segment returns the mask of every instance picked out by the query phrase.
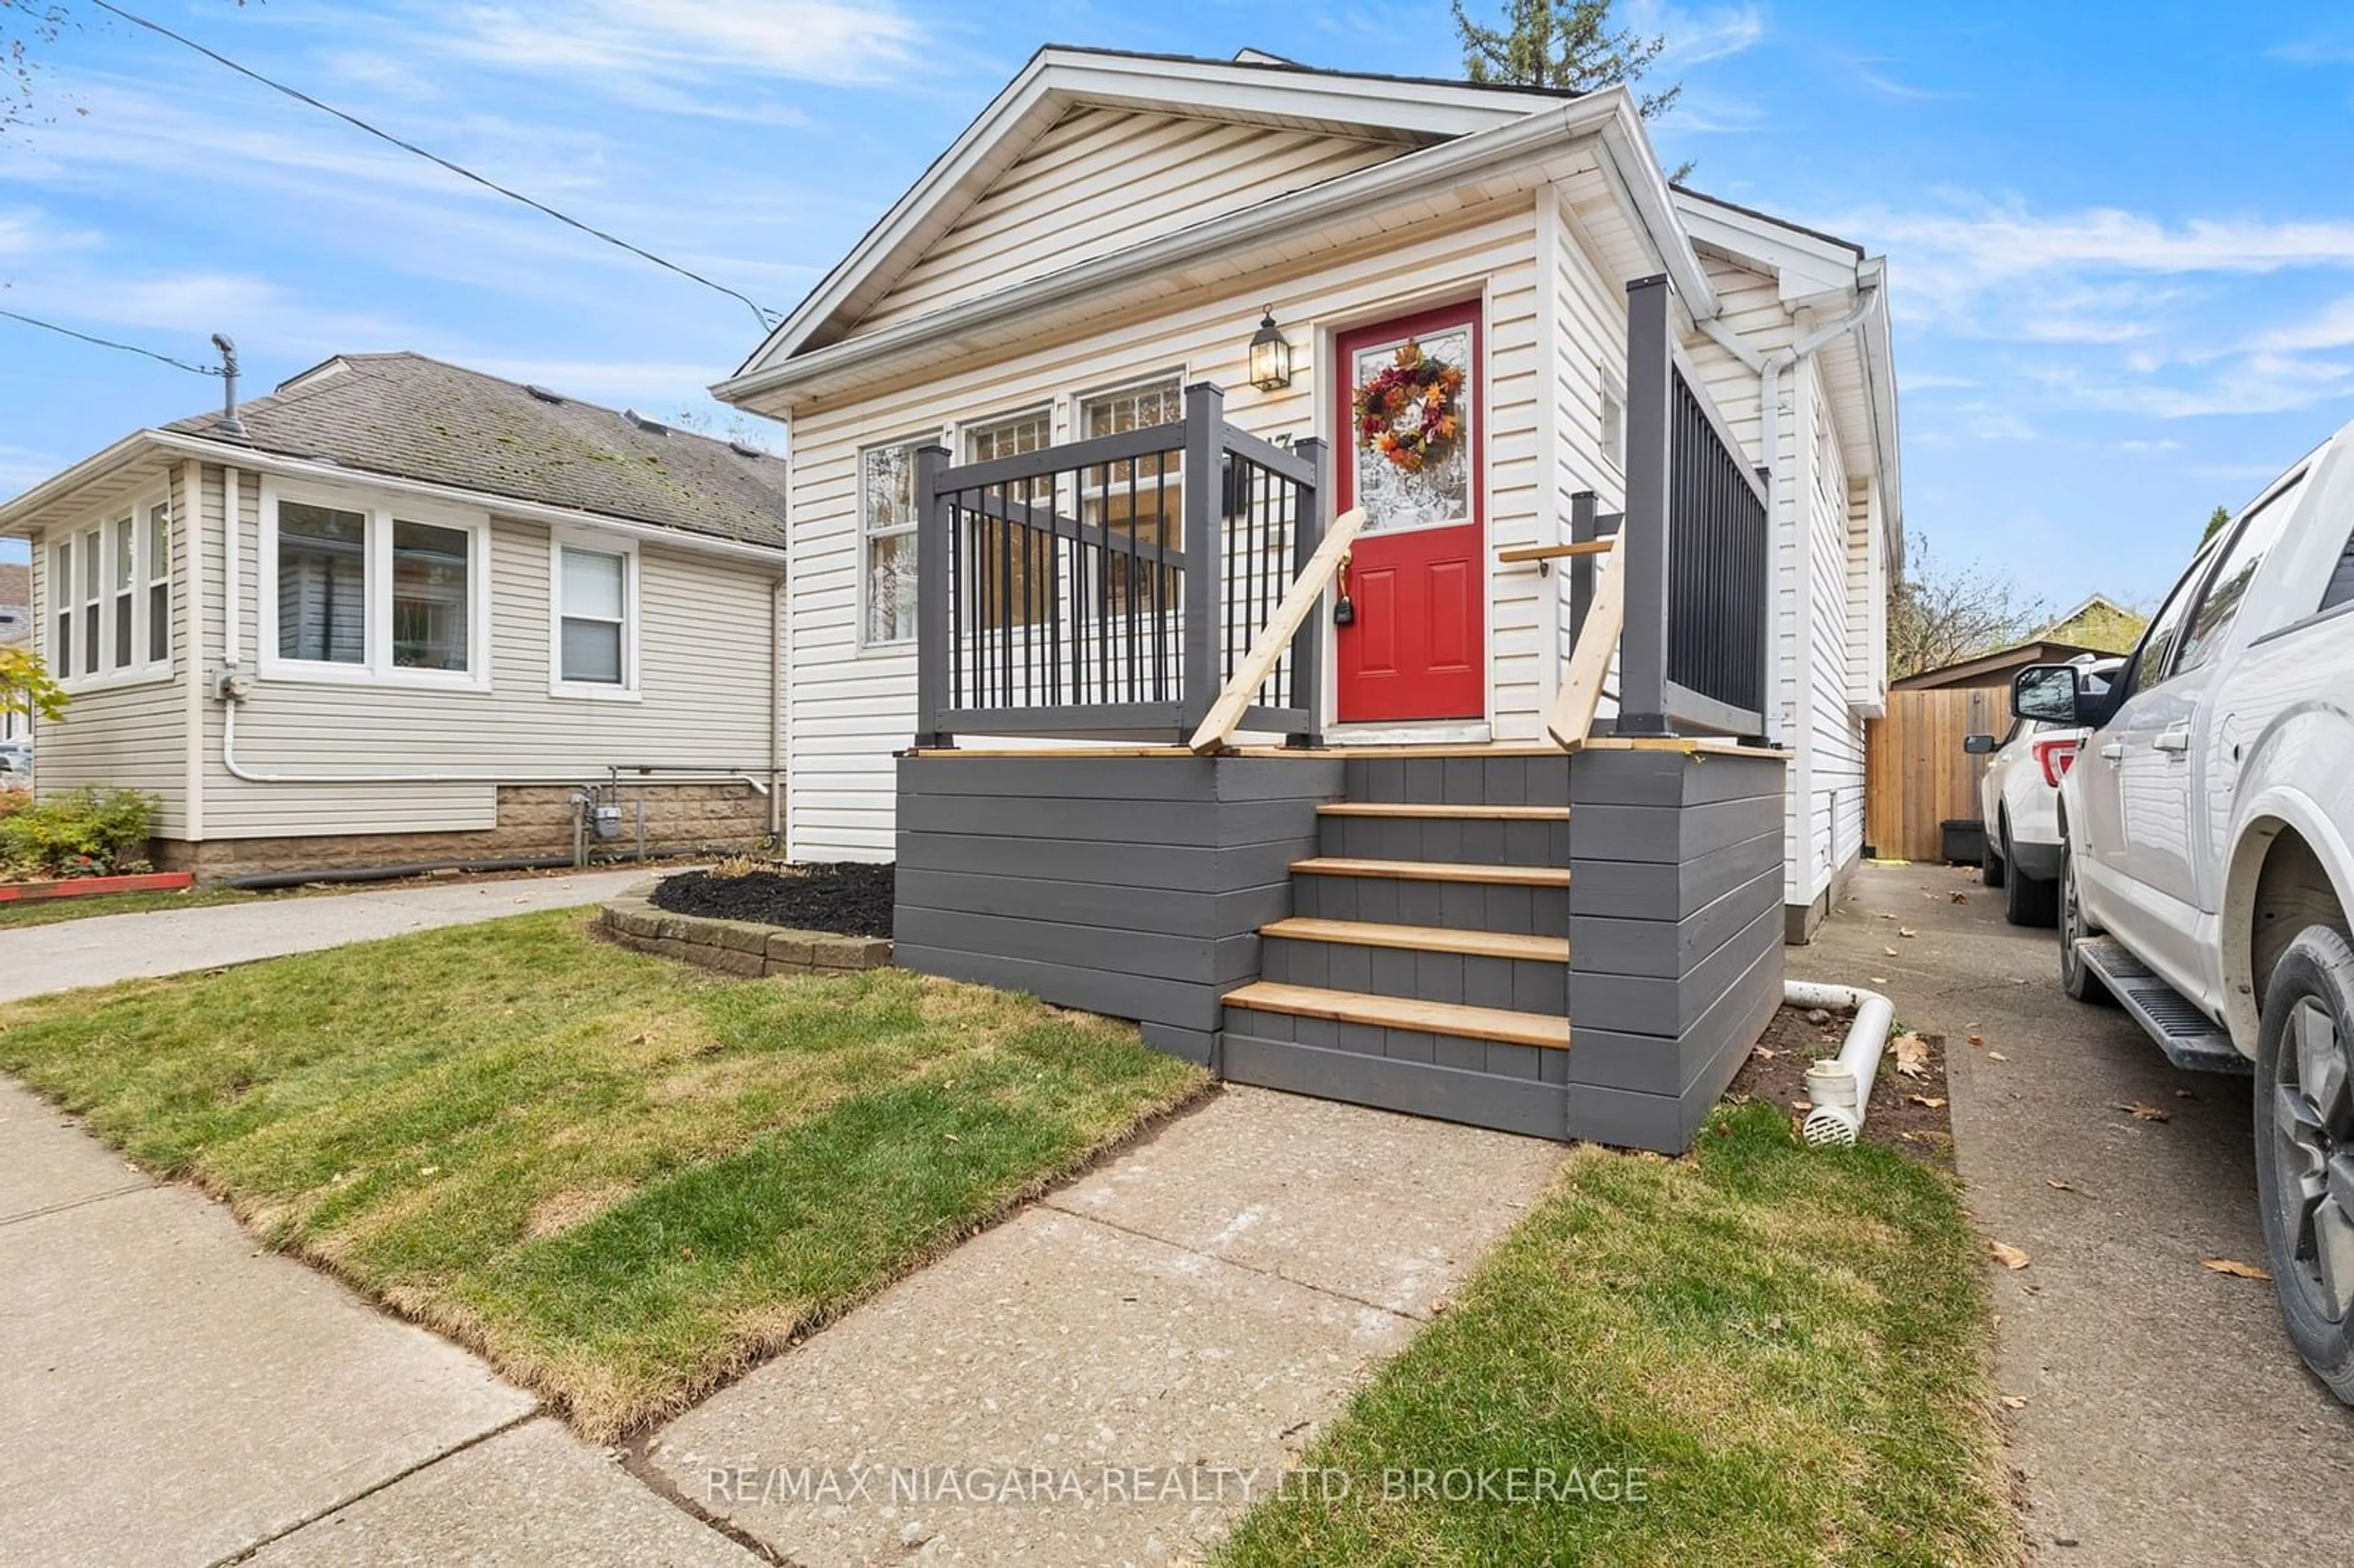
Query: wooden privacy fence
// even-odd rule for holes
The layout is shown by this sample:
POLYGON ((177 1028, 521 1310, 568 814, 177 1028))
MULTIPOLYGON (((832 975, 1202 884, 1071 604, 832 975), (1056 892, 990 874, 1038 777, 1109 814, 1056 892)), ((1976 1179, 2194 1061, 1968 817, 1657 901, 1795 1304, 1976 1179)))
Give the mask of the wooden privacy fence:
POLYGON ((1925 861, 1943 859, 1941 823, 1949 820, 1980 820, 1979 787, 1989 758, 1964 752, 1964 737, 1972 733, 2006 734, 2009 726, 2008 687, 1979 687, 1890 691, 1886 716, 1868 724, 1866 840, 1879 856, 1925 861))

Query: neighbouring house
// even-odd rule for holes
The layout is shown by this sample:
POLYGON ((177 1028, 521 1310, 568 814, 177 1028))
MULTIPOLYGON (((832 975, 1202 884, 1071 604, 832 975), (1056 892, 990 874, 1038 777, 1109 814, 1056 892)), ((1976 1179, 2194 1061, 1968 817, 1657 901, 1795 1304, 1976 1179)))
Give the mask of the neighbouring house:
POLYGON ((212 878, 406 864, 570 859, 578 835, 602 852, 660 849, 757 846, 781 827, 780 620, 787 464, 779 457, 411 354, 366 354, 332 358, 235 409, 139 430, 0 506, 0 532, 32 542, 31 613, 50 667, 72 697, 66 718, 37 726, 43 794, 88 783, 137 788, 157 798, 157 860, 212 878))
MULTIPOLYGON (((31 587, 29 564, 0 561, 0 647, 26 645, 30 642, 31 609, 31 587)), ((29 719, 13 710, 0 711, 0 740, 14 740, 29 734, 29 719)))
POLYGON ((2130 653, 2148 624, 2148 617, 2096 592, 2043 629, 2040 635, 2045 641, 2077 645, 2087 650, 2114 654, 2130 653))
POLYGON ((1682 1149, 1781 999, 1784 941, 1809 932, 1861 847, 1864 724, 1885 702, 1883 602, 1903 535, 1885 263, 1850 242, 1668 183, 1625 90, 1576 95, 1314 69, 1254 52, 1223 61, 1045 48, 716 394, 790 428, 788 840, 797 858, 896 858, 898 962, 1140 1021, 1150 1042, 1244 1080, 1543 1135, 1682 1149))
POLYGON ((2013 676, 2020 671, 2036 663, 2065 662, 2080 657, 2110 652, 2105 648, 2049 636, 1986 652, 1892 681, 1891 691, 1935 690, 1967 687, 2009 690, 2013 676))

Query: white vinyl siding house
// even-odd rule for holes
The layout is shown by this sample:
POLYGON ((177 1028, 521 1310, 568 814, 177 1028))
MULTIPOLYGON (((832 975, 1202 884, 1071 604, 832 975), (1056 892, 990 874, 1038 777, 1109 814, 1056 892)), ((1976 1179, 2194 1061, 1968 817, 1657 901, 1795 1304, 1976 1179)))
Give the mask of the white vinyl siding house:
POLYGON ((1339 335, 1434 307, 1472 304, 1479 338, 1484 537, 1484 711, 1420 734, 1458 744, 1539 743, 1570 644, 1570 572, 1495 560, 1498 550, 1562 543, 1581 491, 1615 513, 1626 492, 1628 284, 1663 272, 1674 281, 1682 348, 1739 440, 1772 468, 1775 608, 1768 736, 1793 747, 1786 897, 1795 910, 1814 908, 1860 844, 1861 717, 1878 699, 1882 662, 1872 627, 1901 524, 1884 313, 1808 344, 1882 287, 1878 265, 1845 243, 1666 186, 1632 114, 1608 94, 1584 99, 1318 72, 1266 62, 1183 61, 1044 50, 719 393, 791 428, 790 849, 797 858, 888 858, 895 843, 894 756, 917 733, 911 452, 937 443, 957 462, 1099 434, 1108 397, 1129 387, 1217 384, 1227 421, 1267 440, 1336 440, 1339 335), (1290 385, 1263 391, 1249 382, 1247 347, 1264 313, 1280 324, 1295 353, 1290 385), (1784 353, 1769 454, 1757 362, 1784 353))
POLYGON ((86 784, 139 789, 160 802, 155 831, 164 859, 215 872, 559 854, 572 847, 570 792, 598 785, 647 801, 653 843, 758 844, 782 807, 782 460, 694 436, 649 433, 619 416, 411 356, 392 355, 312 373, 243 410, 255 437, 239 444, 200 422, 139 433, 0 509, 0 526, 31 538, 42 647, 69 672, 68 716, 37 726, 37 785, 44 795, 86 784), (611 514, 393 470, 398 435, 427 393, 483 400, 450 422, 510 451, 539 439, 559 477, 577 466, 611 514), (389 465, 375 473, 268 450, 274 419, 306 410, 389 465), (679 523, 628 514, 640 503, 592 445, 607 439, 657 475, 648 489, 685 513, 679 523), (306 396, 314 382, 376 414, 320 411, 306 396), (579 450, 560 443, 546 408, 588 433, 579 450), (245 687, 234 705, 221 694, 228 673, 245 687), (101 566, 95 596, 83 563, 101 566))

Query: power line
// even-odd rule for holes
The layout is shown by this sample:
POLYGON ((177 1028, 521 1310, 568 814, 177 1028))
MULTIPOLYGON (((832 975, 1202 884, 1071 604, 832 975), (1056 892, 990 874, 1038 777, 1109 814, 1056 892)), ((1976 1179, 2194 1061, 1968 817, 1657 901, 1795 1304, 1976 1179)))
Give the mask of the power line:
POLYGON ((225 374, 221 367, 196 365, 151 349, 102 338, 13 311, 0 309, 0 316, 79 340, 97 346, 141 355, 188 372, 209 376, 219 376, 225 374))
POLYGON ((774 327, 782 318, 737 291, 585 222, 396 135, 299 90, 264 75, 191 38, 105 0, 90 0, 101 9, 197 52, 221 65, 295 101, 335 117, 360 131, 576 229, 737 301, 753 312, 765 330, 774 327))

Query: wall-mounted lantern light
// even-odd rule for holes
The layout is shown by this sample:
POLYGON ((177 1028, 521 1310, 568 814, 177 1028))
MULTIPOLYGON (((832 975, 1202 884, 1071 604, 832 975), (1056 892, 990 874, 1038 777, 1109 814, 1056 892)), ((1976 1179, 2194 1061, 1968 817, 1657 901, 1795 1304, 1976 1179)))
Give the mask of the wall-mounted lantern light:
POLYGON ((1273 318, 1270 305, 1267 309, 1259 327, 1251 341, 1249 350, 1249 377, 1254 387, 1263 391, 1274 392, 1288 388, 1292 379, 1292 348, 1273 318))

